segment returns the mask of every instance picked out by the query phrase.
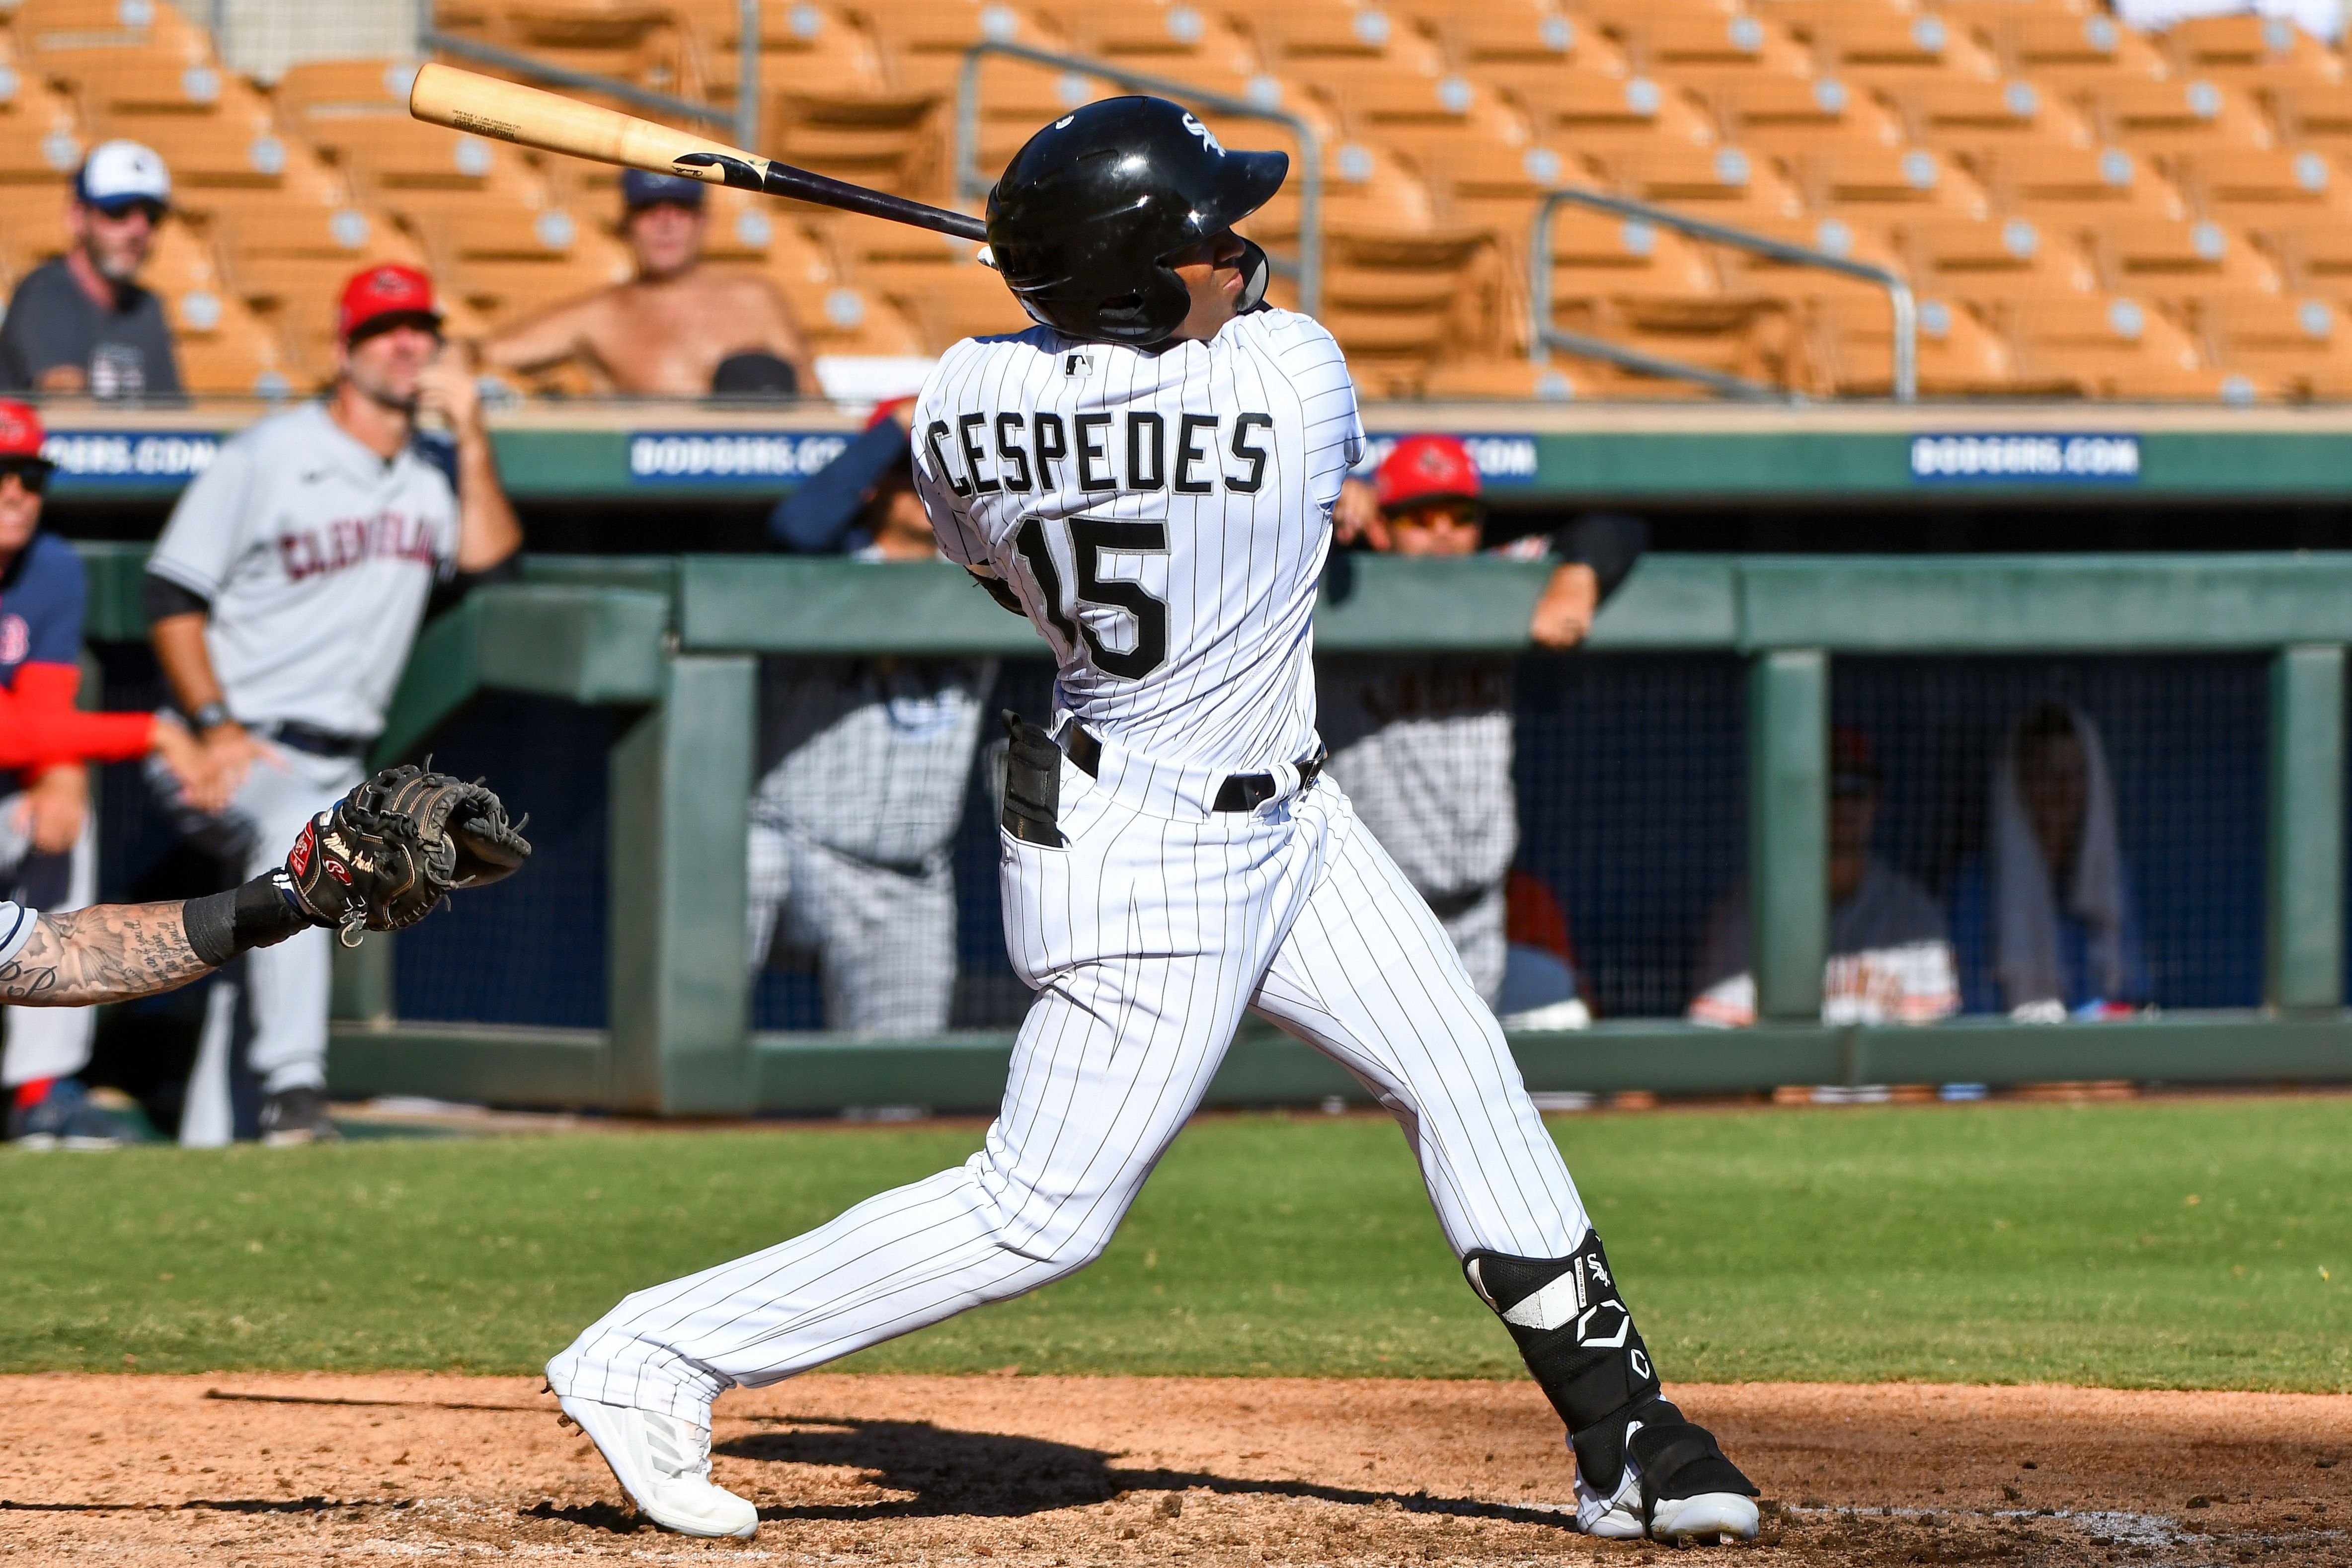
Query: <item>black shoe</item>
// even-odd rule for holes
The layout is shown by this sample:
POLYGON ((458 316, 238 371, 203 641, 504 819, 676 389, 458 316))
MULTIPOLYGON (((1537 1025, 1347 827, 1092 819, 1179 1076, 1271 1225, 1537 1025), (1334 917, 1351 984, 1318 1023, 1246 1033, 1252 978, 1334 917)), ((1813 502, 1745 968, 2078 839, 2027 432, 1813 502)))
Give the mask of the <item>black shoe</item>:
POLYGON ((328 1115, 328 1104, 322 1090, 309 1087, 299 1087, 267 1096, 261 1109, 259 1121, 262 1143, 270 1147, 341 1141, 341 1135, 328 1115))

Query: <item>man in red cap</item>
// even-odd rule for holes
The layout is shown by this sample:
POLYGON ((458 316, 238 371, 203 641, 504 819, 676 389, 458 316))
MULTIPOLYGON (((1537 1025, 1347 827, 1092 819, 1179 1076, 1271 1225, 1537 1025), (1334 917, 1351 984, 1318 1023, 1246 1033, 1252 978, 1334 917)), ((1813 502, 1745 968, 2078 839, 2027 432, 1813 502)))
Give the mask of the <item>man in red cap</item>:
MULTIPOLYGON (((994 659, 766 658, 761 664, 761 778, 751 808, 748 950, 752 963, 814 962, 822 981, 826 1028, 912 1037, 947 1029, 957 975, 957 909, 950 851, 961 818, 985 701, 997 679, 994 659)), ((769 530, 789 550, 882 563, 939 560, 931 522, 914 487, 908 431, 912 397, 878 406, 864 433, 773 510, 769 530)))
MULTIPOLYGON (((194 795, 209 800, 208 765, 200 747, 177 722, 150 714, 85 713, 76 709, 86 586, 79 557, 65 541, 37 530, 51 465, 42 455, 44 434, 36 412, 21 403, 0 400, 0 889, 20 905, 62 913, 89 905, 95 894, 95 838, 85 762, 131 760, 153 751, 194 795)), ((81 1008, 11 1009, 0 1069, 8 1140, 25 1147, 106 1148, 127 1141, 121 1124, 87 1101, 78 1076, 89 1058, 94 1015, 81 1008)))
MULTIPOLYGON (((364 268, 345 286, 339 307, 340 376, 322 399, 262 420, 229 442, 182 497, 147 566, 146 607, 159 662, 231 795, 222 814, 187 814, 182 827, 226 858, 255 868, 311 816, 357 784, 430 597, 509 573, 522 533, 501 488, 474 381, 444 350, 430 279, 410 267, 387 264, 364 268), (419 437, 420 417, 446 427, 448 438, 419 437)), ((263 1090, 260 1131, 268 1142, 292 1142, 333 1135, 323 1097, 330 950, 324 931, 311 931, 255 954, 245 990, 253 1031, 247 1058, 263 1090)), ((222 1142, 228 1136, 227 1032, 208 1028, 181 1131, 184 1142, 222 1142)))
MULTIPOLYGON (((1318 725, 1332 753, 1329 766, 1362 819, 1444 923, 1482 996, 1516 1027, 1558 1026, 1587 1016, 1572 993, 1561 994, 1558 964, 1521 964, 1528 982, 1514 985, 1507 921, 1508 876, 1519 838, 1513 779, 1514 666, 1509 658, 1482 655, 1408 654, 1318 658, 1318 725)), ((1378 467, 1371 485, 1352 479, 1344 486, 1335 518, 1337 540, 1407 556, 1467 555, 1480 550, 1486 518, 1480 475, 1470 450, 1452 435, 1413 435, 1402 439, 1378 467)), ((1633 568, 1646 534, 1637 520, 1595 514, 1512 546, 1507 553, 1558 562, 1530 619, 1529 640, 1541 648, 1570 648, 1582 640, 1601 604, 1633 568)))

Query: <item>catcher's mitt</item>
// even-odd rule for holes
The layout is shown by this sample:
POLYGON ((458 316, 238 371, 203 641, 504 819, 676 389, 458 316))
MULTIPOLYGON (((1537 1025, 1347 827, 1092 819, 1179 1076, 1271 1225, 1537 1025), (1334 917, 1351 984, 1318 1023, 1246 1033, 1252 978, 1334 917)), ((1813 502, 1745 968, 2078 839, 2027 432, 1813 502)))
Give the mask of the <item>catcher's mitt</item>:
POLYGON ((285 865, 294 895, 305 912, 319 924, 338 926, 345 946, 356 946, 363 931, 393 931, 422 921, 449 891, 495 882, 518 869, 531 851, 495 793, 480 784, 407 765, 382 771, 304 826, 285 865))

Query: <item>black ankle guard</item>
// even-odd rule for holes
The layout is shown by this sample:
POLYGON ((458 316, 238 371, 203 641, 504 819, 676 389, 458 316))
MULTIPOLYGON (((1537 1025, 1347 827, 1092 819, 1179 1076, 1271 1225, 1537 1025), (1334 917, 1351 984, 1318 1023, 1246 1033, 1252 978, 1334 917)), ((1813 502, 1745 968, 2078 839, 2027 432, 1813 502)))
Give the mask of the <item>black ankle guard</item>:
POLYGON ((1504 1319, 1534 1377, 1564 1419, 1579 1470, 1588 1488, 1607 1497, 1620 1487, 1629 1449, 1640 1468, 1646 1520, 1652 1501, 1719 1490, 1756 1496, 1757 1489, 1722 1455, 1712 1437, 1664 1400, 1645 1344, 1633 1324, 1596 1233, 1591 1233, 1569 1258, 1534 1259, 1475 1249, 1463 1260, 1472 1288, 1504 1319), (1638 1420, 1642 1427, 1628 1439, 1627 1427, 1638 1420))

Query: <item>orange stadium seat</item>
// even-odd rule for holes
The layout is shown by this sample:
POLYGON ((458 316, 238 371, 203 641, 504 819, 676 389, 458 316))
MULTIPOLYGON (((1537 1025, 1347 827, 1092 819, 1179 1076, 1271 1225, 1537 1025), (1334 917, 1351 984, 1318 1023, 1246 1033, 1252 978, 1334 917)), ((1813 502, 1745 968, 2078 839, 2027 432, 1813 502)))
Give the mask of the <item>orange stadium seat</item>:
POLYGON ((1757 76, 1809 77, 1814 74, 1813 52, 1781 24, 1747 12, 1726 15, 1709 10, 1661 6, 1645 17, 1622 24, 1621 36, 1636 68, 1702 91, 1718 82, 1738 82, 1757 76))
POLYGON ((2344 59, 2336 50, 2303 31, 2286 17, 2249 14, 2192 17, 2177 22, 2161 36, 2161 43, 2175 56, 2181 76, 2214 79, 2242 89, 2300 89, 2322 92, 2341 91, 2347 79, 2344 59))
POLYGON ((2284 266, 2289 288, 2296 292, 2325 295, 2342 303, 2352 303, 2352 226, 2333 217, 2317 221, 2300 219, 2269 224, 2263 231, 2271 249, 2284 266))
POLYGON ((2208 216, 2255 225, 2269 219, 2334 214, 2342 221, 2352 222, 2352 181, 2316 151, 2232 149, 2183 156, 2174 162, 2174 171, 2184 190, 2208 216))
POLYGON ((483 18, 478 26, 443 11, 442 26, 461 33, 478 33, 485 41, 563 68, 614 78, 662 91, 703 90, 688 66, 686 39, 672 5, 666 0, 498 0, 478 14, 483 18))
POLYGON ((2323 89, 2300 87, 2270 89, 2267 98, 2286 141, 2293 145, 2325 151, 2341 160, 2352 156, 2352 92, 2337 89, 2323 89))
POLYGON ((1791 8, 1806 14, 1797 29, 1813 44, 1824 71, 1847 80, 1889 87, 1953 74, 1974 79, 1995 80, 2002 74, 1997 57, 1976 39, 1970 30, 1931 13, 1916 13, 1874 0, 1766 0, 1762 14, 1776 16, 1791 8))
POLYGON ((71 178, 86 149, 71 103, 54 92, 32 72, 10 64, 11 89, 0 98, 0 185, 59 184, 71 178))
MULTIPOLYGON (((1926 396, 2014 395, 2035 391, 2068 390, 2063 384, 2030 387, 2020 375, 2013 349, 1964 304, 1930 297, 1917 301, 1915 368, 1919 393, 1926 396)), ((1891 306, 1883 294, 1874 300, 1853 294, 1820 300, 1811 310, 1814 350, 1834 391, 1843 395, 1887 396, 1892 395, 1894 380, 1894 331, 1891 306)))
POLYGON ((1226 17, 1181 0, 1134 0, 1118 5, 1077 2, 1039 7, 1059 25, 1075 52, 1240 99, 1266 90, 1264 64, 1254 43, 1226 17))
MULTIPOLYGON (((869 28, 845 9, 808 0, 796 0, 792 4, 761 5, 759 33, 760 79, 762 98, 777 90, 820 82, 835 90, 880 92, 887 88, 880 51, 869 28)), ((669 0, 668 10, 685 30, 688 63, 688 81, 700 83, 695 96, 732 107, 740 86, 740 6, 736 0, 669 0)))
POLYGON ((2175 186, 2146 161, 2115 146, 2081 148, 2018 144, 2002 147, 1969 160, 1997 203, 2011 212, 2071 223, 2095 223, 2105 214, 2130 214, 2176 219, 2188 216, 2188 205, 2175 186))
POLYGON ((1555 301, 1607 300, 1628 306, 1634 302, 1669 311, 1678 300, 1711 299, 1722 292, 1714 264, 1697 243, 1656 224, 1574 205, 1564 205, 1554 214, 1551 241, 1551 279, 1555 301))
POLYGON ((344 158, 355 142, 373 135, 385 122, 408 120, 406 99, 415 76, 415 63, 396 59, 372 58, 331 61, 306 61, 289 67, 276 85, 273 95, 280 121, 332 159, 344 158))
POLYGON ((1543 196, 1564 184, 1591 184, 1591 171, 1549 146, 1452 141, 1423 151, 1420 162, 1438 195, 1441 216, 1452 224, 1490 231, 1507 245, 1516 247, 1526 232, 1543 196))
POLYGON ((2127 398, 2216 398, 2223 393, 2225 374, 2210 364, 2185 330, 2151 307, 2124 295, 2096 293, 2003 299, 1989 310, 2018 352, 2020 369, 2029 380, 2062 384, 2084 395, 2127 398))
POLYGON ((1990 23, 1988 31, 2009 72, 2022 74, 2052 90, 2076 91, 2123 83, 2165 81, 2174 74, 2163 53, 2147 37, 2123 26, 2103 10, 2073 16, 2041 10, 1990 23))
POLYGON ((1918 287, 1959 299, 1984 301, 2025 295, 2088 293, 2097 287, 2097 273, 2069 234, 2055 225, 2046 226, 2017 216, 1979 219, 1931 216, 1903 221, 1895 231, 1895 243, 1918 287))
POLYGON ((1716 82, 1708 89, 1707 99, 1728 140, 1749 150, 1790 157, 1819 150, 1844 148, 1898 148, 1906 139, 1903 124, 1871 91, 1824 77, 1760 75, 1749 80, 1716 82))
POLYGON ((1950 163, 1927 148, 1860 144, 1822 147, 1793 161, 1801 185, 1815 210, 1870 209, 1873 213, 1889 216, 1898 210, 1930 210, 1967 217, 1983 217, 1991 208, 1983 188, 1967 171, 1950 163))
POLYGON ((2093 114, 2107 139, 2139 152, 2161 155, 2199 153, 2210 149, 2235 148, 2266 149, 2274 143, 2274 136, 2253 100, 2201 77, 2187 81, 2122 82, 2100 88, 2090 98, 2093 114))
MULTIPOLYGON (((1794 264, 1729 247, 1710 247, 1728 293, 1807 300, 1848 294, 1868 300, 1885 300, 1886 290, 1878 283, 1816 266, 1794 264)), ((1885 235, 1874 226, 1859 227, 1841 217, 1826 216, 1747 225, 1752 231, 1844 259, 1884 268, 1901 275, 1906 268, 1885 235)))
POLYGON ((1539 72, 1571 64, 1629 73, 1618 44, 1550 0, 1492 0, 1475 7, 1445 4, 1441 0, 1412 0, 1402 7, 1442 45, 1454 65, 1501 86, 1516 71, 1539 72))
POLYGON ((2352 393, 2352 323, 2339 304, 2317 298, 2261 293, 2217 292, 2201 296, 2189 304, 2189 316, 2218 365, 2248 376, 2267 395, 2284 397, 2342 396, 2352 393))
POLYGON ((953 96, 967 48, 981 40, 1014 43, 1066 54, 1069 41, 1041 14, 995 0, 866 0, 860 8, 881 47, 894 89, 953 96))
POLYGON ((938 163, 937 113, 940 103, 936 94, 824 89, 814 85, 786 89, 771 97, 762 122, 767 152, 787 163, 878 188, 905 192, 922 173, 925 152, 938 163))
POLYGON ((1554 355, 1549 363, 1537 363, 1525 357, 1506 358, 1488 356, 1453 357, 1433 367, 1423 379, 1423 395, 1429 399, 1502 399, 1566 402, 1598 396, 1608 379, 1596 363, 1554 355))
POLYGON ((1659 146, 1615 151, 1600 160, 1616 193, 1645 201, 1686 208, 1693 216, 1730 223, 1773 221, 1799 216, 1805 206, 1796 187, 1764 157, 1754 156, 1737 147, 1659 146))
POLYGON ((151 58, 167 63, 174 69, 215 65, 209 38, 198 25, 173 5, 157 0, 132 7, 116 0, 22 0, 14 9, 12 29, 21 56, 49 77, 79 86, 89 75, 108 73, 131 61, 151 58))
POLYGON ((627 279, 632 271, 625 250, 597 226, 578 222, 565 209, 551 206, 532 211, 501 202, 451 202, 436 211, 421 234, 437 279, 449 294, 463 300, 495 324, 562 299, 627 279))
POLYGON ((2191 222, 2128 217, 2105 221, 2094 231, 2093 248, 2109 288, 2144 297, 2172 298, 2219 289, 2275 293, 2283 285, 2277 267, 2252 245, 2221 224, 2202 219, 2191 222))
POLYGON ((1710 147, 1719 140, 1713 121, 1698 99, 1682 88, 1643 76, 1615 77, 1600 68, 1570 66, 1544 75, 1542 79, 1513 79, 1507 89, 1528 112, 1537 140, 1590 154, 1662 146, 1710 147))
POLYGON ((2018 77, 1999 80, 1948 77, 1907 84, 1898 91, 1897 100, 1913 132, 1920 140, 1944 149, 1990 154, 2008 146, 2083 148, 2096 145, 2097 139, 2087 119, 2062 98, 2018 77))

